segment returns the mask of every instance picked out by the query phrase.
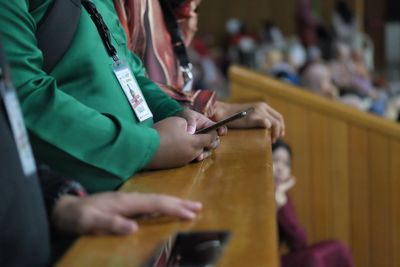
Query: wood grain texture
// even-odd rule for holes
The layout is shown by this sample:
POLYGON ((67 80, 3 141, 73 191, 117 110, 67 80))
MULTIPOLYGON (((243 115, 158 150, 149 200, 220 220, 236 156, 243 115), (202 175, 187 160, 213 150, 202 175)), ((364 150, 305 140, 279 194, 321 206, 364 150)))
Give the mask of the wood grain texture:
POLYGON ((293 152, 293 172, 297 180, 295 188, 297 190, 291 190, 290 194, 293 198, 293 200, 296 204, 296 210, 300 219, 300 221, 304 223, 305 228, 308 233, 311 233, 313 228, 312 225, 314 219, 311 212, 312 209, 310 203, 303 201, 304 196, 311 196, 312 192, 311 166, 312 162, 310 161, 311 149, 311 140, 310 127, 311 121, 309 112, 296 106, 291 106, 288 110, 289 118, 285 119, 288 131, 287 132, 286 137, 290 142, 293 152), (296 132, 290 131, 290 129, 299 129, 296 132), (301 150, 301 154, 297 152, 301 150))
POLYGON ((313 223, 314 219, 311 213, 311 206, 309 201, 303 201, 304 196, 311 196, 311 181, 311 165, 312 163, 310 159, 311 147, 310 143, 312 139, 311 136, 311 128, 310 112, 303 108, 295 105, 287 105, 287 103, 277 98, 274 98, 260 90, 247 90, 238 83, 232 83, 231 85, 232 95, 229 101, 237 102, 264 101, 286 116, 285 117, 285 123, 287 131, 286 132, 285 139, 290 141, 293 152, 293 167, 292 171, 297 179, 295 190, 291 190, 289 193, 296 204, 296 208, 300 221, 304 223, 304 227, 308 233, 313 233, 313 223), (296 131, 292 131, 289 129, 296 129, 296 131), (301 154, 297 152, 301 150, 301 154))
POLYGON ((362 266, 369 267, 371 254, 370 246, 371 242, 370 233, 370 212, 369 208, 370 204, 370 188, 369 183, 370 175, 368 167, 368 133, 361 128, 356 126, 350 126, 349 141, 350 146, 349 149, 349 164, 350 190, 351 194, 349 195, 350 201, 350 220, 351 246, 356 266, 362 266))
POLYGON ((293 172, 298 182, 291 192, 299 217, 308 231, 311 242, 316 242, 329 238, 337 239, 349 246, 353 254, 356 266, 373 267, 400 266, 400 232, 399 228, 400 222, 400 125, 310 93, 303 89, 292 86, 234 65, 230 73, 234 101, 265 100, 284 115, 287 127, 285 140, 292 145, 294 156, 293 172))
POLYGON ((400 187, 400 141, 391 141, 390 146, 390 178, 391 198, 390 202, 392 203, 390 213, 393 217, 391 225, 391 240, 392 264, 391 266, 394 267, 400 262, 400 227, 399 229, 400 221, 400 195, 398 191, 400 187))
POLYGON ((276 219, 276 212, 272 174, 270 139, 268 131, 262 130, 232 130, 222 139, 222 143, 213 156, 200 163, 190 165, 177 169, 142 173, 131 179, 122 187, 122 191, 131 191, 164 193, 200 201, 204 204, 204 210, 196 220, 189 222, 179 221, 163 218, 140 221, 140 231, 136 234, 125 237, 81 237, 57 265, 62 266, 140 266, 162 240, 166 239, 172 234, 179 231, 214 230, 228 230, 232 232, 232 237, 222 257, 217 266, 223 267, 228 266, 279 266, 278 257, 276 219))
POLYGON ((311 123, 310 124, 310 147, 311 151, 310 155, 311 171, 311 189, 310 204, 313 211, 311 216, 313 217, 312 224, 312 230, 309 234, 311 240, 323 240, 330 237, 332 232, 332 222, 331 195, 329 166, 330 162, 329 143, 327 138, 329 129, 328 128, 329 123, 324 116, 313 112, 310 116, 311 123), (316 214, 319 216, 312 216, 316 214))
POLYGON ((348 227, 350 224, 350 190, 349 186, 350 182, 349 175, 349 162, 350 160, 348 151, 349 145, 348 137, 349 133, 348 128, 349 128, 347 123, 336 119, 331 119, 329 125, 328 139, 329 144, 330 162, 329 170, 331 192, 332 226, 332 230, 331 234, 344 242, 348 247, 350 244, 350 228, 348 227))
POLYGON ((390 210, 391 205, 390 200, 389 173, 389 140, 380 134, 373 133, 369 133, 368 141, 369 145, 368 157, 369 155, 368 165, 370 176, 369 182, 370 184, 370 216, 369 220, 372 227, 370 228, 371 234, 371 266, 390 266, 391 257, 390 238, 391 240, 390 232, 392 220, 388 219, 391 217, 390 210))

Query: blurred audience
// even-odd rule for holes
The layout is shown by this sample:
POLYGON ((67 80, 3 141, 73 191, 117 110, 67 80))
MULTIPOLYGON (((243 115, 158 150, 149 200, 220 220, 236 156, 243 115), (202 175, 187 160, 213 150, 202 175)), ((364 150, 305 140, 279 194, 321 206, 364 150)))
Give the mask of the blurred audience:
POLYGON ((337 1, 335 11, 332 16, 332 24, 336 39, 349 45, 349 46, 353 46, 355 39, 354 39, 357 34, 357 20, 353 12, 344 0, 337 1))
POLYGON ((313 14, 311 0, 297 0, 294 19, 296 23, 298 36, 284 37, 280 29, 271 20, 266 20, 263 24, 258 38, 254 37, 246 27, 244 22, 233 18, 226 22, 227 36, 224 47, 226 62, 240 64, 295 85, 301 85, 306 89, 328 98, 339 101, 352 107, 397 121, 400 109, 395 88, 388 82, 374 73, 373 52, 373 44, 369 36, 357 30, 357 18, 344 1, 338 1, 332 19, 331 27, 324 26, 318 18, 313 14))

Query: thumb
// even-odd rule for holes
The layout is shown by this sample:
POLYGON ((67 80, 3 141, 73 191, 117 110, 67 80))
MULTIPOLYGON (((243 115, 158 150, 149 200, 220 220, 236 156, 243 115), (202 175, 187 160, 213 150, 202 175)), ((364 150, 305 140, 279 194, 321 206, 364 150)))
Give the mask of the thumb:
POLYGON ((194 134, 196 130, 197 127, 196 118, 192 116, 187 116, 189 117, 185 118, 187 122, 187 132, 190 134, 194 134))

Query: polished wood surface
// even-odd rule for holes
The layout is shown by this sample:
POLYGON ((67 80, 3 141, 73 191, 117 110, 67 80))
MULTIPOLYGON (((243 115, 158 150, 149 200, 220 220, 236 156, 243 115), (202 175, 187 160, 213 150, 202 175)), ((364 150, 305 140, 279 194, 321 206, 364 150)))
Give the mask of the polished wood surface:
POLYGON ((291 192, 297 212, 309 235, 311 242, 334 238, 340 240, 351 248, 357 267, 400 267, 400 183, 400 125, 313 94, 304 90, 236 66, 231 69, 232 101, 265 100, 284 115, 286 124, 286 139, 291 145, 294 153, 293 171, 298 181, 291 192))
POLYGON ((268 132, 264 130, 231 130, 227 136, 221 138, 222 143, 213 156, 200 163, 192 164, 182 168, 160 171, 142 173, 130 179, 123 187, 122 191, 133 191, 165 193, 190 199, 202 201, 204 209, 197 219, 191 222, 179 221, 163 218, 140 221, 140 232, 126 237, 83 237, 79 239, 57 265, 62 266, 140 266, 161 242, 177 231, 218 230, 231 230, 232 236, 217 266, 223 267, 264 266, 278 267, 276 212, 272 174, 270 140, 268 132))

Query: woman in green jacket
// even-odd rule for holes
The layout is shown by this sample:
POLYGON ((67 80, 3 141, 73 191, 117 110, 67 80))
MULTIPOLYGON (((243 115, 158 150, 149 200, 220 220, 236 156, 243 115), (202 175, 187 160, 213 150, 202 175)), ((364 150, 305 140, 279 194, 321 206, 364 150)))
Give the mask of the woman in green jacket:
MULTIPOLYGON (((109 54, 97 28, 86 9, 82 8, 80 20, 70 47, 66 53, 52 70, 47 74, 43 69, 43 55, 37 44, 36 33, 39 23, 54 0, 0 0, 0 32, 12 71, 12 77, 20 99, 26 123, 29 130, 34 151, 38 159, 49 165, 56 170, 76 178, 91 192, 115 189, 136 172, 145 168, 152 169, 168 168, 181 166, 195 159, 201 160, 210 155, 210 151, 218 146, 219 140, 216 132, 202 135, 193 135, 195 129, 204 127, 214 123, 199 114, 184 109, 160 90, 153 82, 146 78, 144 69, 140 60, 127 49, 125 32, 119 22, 112 1, 93 1, 111 33, 111 43, 115 48, 119 59, 118 64, 109 54), (117 78, 121 66, 128 66, 123 70, 133 73, 129 86, 123 77, 117 78), (130 95, 124 89, 136 85, 135 95, 130 95), (139 113, 148 107, 145 117, 139 113)), ((219 135, 226 132, 225 128, 219 130, 219 135)))

